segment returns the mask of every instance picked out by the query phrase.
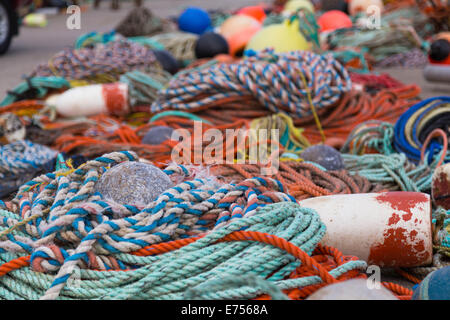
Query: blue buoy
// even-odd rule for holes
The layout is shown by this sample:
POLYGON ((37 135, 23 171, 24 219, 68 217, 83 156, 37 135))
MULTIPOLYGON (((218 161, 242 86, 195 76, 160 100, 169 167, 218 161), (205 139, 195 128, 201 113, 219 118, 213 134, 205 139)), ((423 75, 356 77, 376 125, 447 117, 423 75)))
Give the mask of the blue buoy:
POLYGON ((189 7, 178 17, 178 25, 179 29, 183 31, 197 34, 201 34, 208 30, 211 26, 211 20, 208 12, 201 8, 195 7, 189 7))
POLYGON ((432 272, 423 280, 415 290, 412 297, 413 300, 450 300, 450 265, 432 272))

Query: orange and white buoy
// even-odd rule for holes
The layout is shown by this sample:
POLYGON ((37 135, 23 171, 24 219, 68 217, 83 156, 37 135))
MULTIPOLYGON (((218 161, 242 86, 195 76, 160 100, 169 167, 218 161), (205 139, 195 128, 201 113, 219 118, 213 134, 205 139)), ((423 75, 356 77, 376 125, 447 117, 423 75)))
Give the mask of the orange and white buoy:
POLYGON ((90 116, 100 114, 123 115, 129 113, 128 92, 128 85, 124 83, 111 83, 109 84, 98 84, 72 88, 59 95, 52 97, 46 102, 50 105, 55 106, 58 114, 62 116, 71 118, 76 117, 90 116))
POLYGON ((348 194, 317 197, 298 202, 301 206, 311 208, 317 211, 326 227, 327 231, 321 243, 339 249, 344 255, 353 255, 371 264, 383 267, 409 267, 425 265, 431 263, 432 255, 431 201, 428 194, 416 192, 386 192, 382 193, 348 194))

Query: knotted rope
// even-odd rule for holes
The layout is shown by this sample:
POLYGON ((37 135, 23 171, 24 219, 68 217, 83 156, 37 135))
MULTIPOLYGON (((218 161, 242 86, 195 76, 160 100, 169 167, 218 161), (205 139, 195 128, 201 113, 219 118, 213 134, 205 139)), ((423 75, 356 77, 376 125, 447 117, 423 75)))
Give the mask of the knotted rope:
POLYGON ((239 102, 249 99, 256 102, 273 113, 282 111, 296 118, 301 118, 313 114, 307 97, 310 93, 314 108, 320 110, 334 105, 344 93, 350 91, 351 83, 347 71, 330 55, 322 56, 306 51, 295 51, 287 53, 277 54, 267 49, 236 63, 217 64, 175 77, 169 84, 168 88, 161 91, 158 100, 154 102, 151 109, 154 113, 170 109, 191 111, 208 108, 215 105, 219 102, 239 102), (299 74, 304 75, 305 83, 299 74))

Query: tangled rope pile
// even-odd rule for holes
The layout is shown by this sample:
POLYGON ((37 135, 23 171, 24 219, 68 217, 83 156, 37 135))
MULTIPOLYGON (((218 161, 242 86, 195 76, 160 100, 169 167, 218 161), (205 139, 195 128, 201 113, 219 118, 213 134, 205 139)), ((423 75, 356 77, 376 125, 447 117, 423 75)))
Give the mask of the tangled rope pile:
MULTIPOLYGON (((201 179, 185 181, 168 190, 144 208, 104 201, 99 194, 92 194, 93 186, 106 167, 125 161, 136 161, 136 156, 128 151, 103 156, 76 169, 43 175, 22 186, 9 208, 13 211, 19 210, 19 214, 2 210, 0 238, 7 236, 7 240, 0 241, 0 258, 5 264, 0 267, 0 294, 7 299, 57 299, 99 299, 182 299, 186 289, 208 281, 245 273, 255 274, 272 282, 279 288, 285 290, 331 282, 352 270, 363 270, 367 263, 355 259, 343 260, 329 273, 309 257, 325 233, 325 227, 315 212, 310 209, 300 207, 285 193, 281 184, 269 178, 246 179, 243 183, 216 186, 201 179), (319 270, 308 276, 288 278, 301 264, 294 257, 319 270), (80 277, 76 286, 68 280, 75 270, 80 277), (167 242, 169 240, 196 235, 200 237, 167 242), (276 247, 253 243, 248 240, 270 243, 276 247), (265 233, 271 233, 272 240, 265 240, 265 233), (230 240, 240 242, 230 245, 224 241, 230 240), (282 201, 279 206, 265 205, 282 201), (126 270, 104 272, 97 270, 126 270), (212 231, 202 235, 209 227, 212 231), (162 245, 153 245, 164 240, 162 245), (163 255, 147 256, 167 252, 163 255), (28 265, 32 268, 20 269, 28 265), (195 261, 195 267, 189 263, 195 261)), ((254 298, 264 293, 253 287, 222 291, 213 295, 217 299, 254 298)), ((186 176, 189 172, 180 166, 166 168, 165 173, 186 176)), ((323 253, 332 249, 318 249, 323 253)))
POLYGON ((312 103, 318 109, 327 108, 338 102, 341 95, 351 89, 351 83, 347 71, 335 60, 330 56, 321 56, 310 52, 302 51, 277 54, 267 49, 237 63, 214 65, 210 67, 187 73, 172 80, 167 89, 160 92, 160 98, 152 105, 151 112, 159 112, 165 110, 186 110, 190 111, 207 108, 220 103, 241 101, 247 97, 257 101, 260 105, 274 112, 283 111, 296 118, 301 118, 312 114, 311 107, 312 103), (311 104, 307 98, 311 99, 311 104))
POLYGON ((160 18, 156 16, 148 9, 144 7, 136 7, 130 11, 126 17, 119 23, 115 29, 116 32, 126 37, 149 36, 166 31, 169 27, 167 22, 160 18))
MULTIPOLYGON (((450 97, 435 97, 421 101, 410 108, 400 116, 395 125, 394 130, 394 146, 397 151, 405 153, 411 161, 418 162, 423 156, 423 147, 428 154, 428 161, 431 162, 435 155, 440 152, 443 148, 447 149, 447 135, 449 134, 447 125, 450 114, 448 112, 450 105, 450 97), (429 140, 435 137, 435 132, 445 140, 441 143, 429 140)), ((446 150, 442 156, 447 158, 446 150)))
POLYGON ((5 145, 0 147, 0 197, 3 197, 16 190, 21 185, 43 171, 52 171, 52 164, 58 153, 42 145, 34 144, 30 141, 22 140, 5 145))
POLYGON ((171 53, 176 60, 182 61, 186 65, 192 61, 196 58, 195 53, 195 46, 198 36, 195 34, 184 32, 176 32, 172 32, 159 34, 153 36, 149 38, 151 42, 152 41, 159 43, 163 45, 164 49, 171 53))
POLYGON ((158 68, 154 70, 148 70, 144 73, 137 70, 125 73, 120 77, 119 81, 128 85, 129 102, 131 106, 146 105, 151 105, 156 98, 158 91, 164 88, 164 87, 169 81, 171 77, 170 73, 158 68))
POLYGON ((53 56, 48 63, 39 65, 31 74, 31 76, 47 77, 54 76, 62 77, 68 80, 89 80, 99 82, 112 82, 117 81, 118 77, 122 74, 132 70, 141 70, 145 71, 146 68, 154 68, 160 66, 152 50, 147 47, 131 41, 123 40, 118 40, 95 46, 94 48, 82 48, 78 50, 72 50, 66 49, 53 56))
MULTIPOLYGON (((323 196, 337 194, 380 192, 384 188, 379 185, 373 184, 365 178, 357 174, 351 175, 346 170, 328 171, 320 168, 315 164, 296 161, 281 161, 279 164, 279 169, 277 173, 271 177, 281 182, 287 189, 289 193, 299 201, 312 197, 323 196)), ((224 164, 226 165, 212 166, 211 171, 220 181, 237 183, 249 178, 261 176, 261 166, 252 164, 224 164)))
POLYGON ((428 63, 428 57, 422 50, 415 48, 408 52, 395 54, 385 58, 377 63, 376 66, 383 68, 389 67, 400 66, 410 68, 416 68, 425 67, 428 63))
POLYGON ((330 33, 325 41, 328 48, 335 50, 341 48, 347 48, 355 47, 361 49, 365 48, 372 59, 373 57, 375 64, 393 55, 408 52, 416 48, 423 50, 426 48, 427 44, 420 38, 412 27, 396 26, 383 26, 379 29, 368 29, 350 28, 338 29, 330 33))
MULTIPOLYGON (((348 135, 355 126, 369 120, 377 120, 391 122, 395 122, 399 116, 415 103, 420 92, 420 88, 415 85, 409 85, 396 88, 385 89, 377 92, 373 95, 365 92, 359 92, 354 90, 344 95, 338 105, 332 109, 318 112, 322 128, 326 138, 331 137, 342 141, 336 146, 341 147, 348 135)), ((315 124, 314 117, 308 117, 303 119, 295 119, 294 123, 305 128, 304 135, 311 143, 317 143, 321 141, 322 135, 315 124)))

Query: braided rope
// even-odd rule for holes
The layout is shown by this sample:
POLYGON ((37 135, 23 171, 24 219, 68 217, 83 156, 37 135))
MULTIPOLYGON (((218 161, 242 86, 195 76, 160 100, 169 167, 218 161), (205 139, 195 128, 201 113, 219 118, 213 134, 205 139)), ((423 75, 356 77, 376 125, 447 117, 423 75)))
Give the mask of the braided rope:
MULTIPOLYGON (((204 288, 209 280, 223 285, 223 280, 247 274, 262 278, 274 285, 280 290, 288 290, 332 282, 351 271, 363 270, 366 266, 365 262, 353 259, 349 260, 341 259, 341 264, 329 271, 309 257, 326 231, 316 212, 306 208, 300 208, 297 204, 285 202, 261 207, 255 215, 245 216, 207 234, 201 238, 181 245, 174 247, 180 249, 160 255, 149 246, 146 250, 151 256, 137 256, 124 253, 116 254, 117 259, 142 267, 125 271, 114 271, 104 272, 84 269, 78 270, 80 278, 73 282, 67 282, 63 290, 58 284, 47 289, 53 281, 52 276, 32 271, 28 268, 21 270, 26 264, 27 256, 14 260, 10 259, 14 254, 0 254, 0 260, 9 262, 0 267, 3 273, 9 272, 9 277, 0 277, 0 283, 5 290, 0 290, 0 295, 7 298, 16 297, 28 299, 44 298, 77 299, 182 299, 189 293, 188 288, 204 288), (313 271, 302 277, 287 277, 301 264, 294 257, 301 260, 303 265, 313 271), (268 246, 257 242, 263 242, 274 246, 268 246), (239 241, 232 244, 227 241, 239 241)), ((208 293, 208 299, 246 299, 258 296, 268 291, 256 286, 244 286, 208 293)), ((163 245, 170 247, 170 242, 163 245)))
POLYGON ((322 56, 306 51, 295 51, 287 53, 277 54, 269 50, 258 53, 239 62, 215 64, 207 68, 203 68, 175 77, 169 84, 168 88, 160 92, 160 98, 152 105, 151 112, 157 112, 169 109, 186 110, 190 111, 207 107, 217 101, 223 99, 233 99, 237 101, 248 96, 255 100, 262 106, 273 112, 283 111, 294 117, 299 118, 312 114, 311 107, 307 99, 308 91, 312 96, 312 102, 317 110, 331 106, 337 102, 342 94, 350 90, 351 84, 347 71, 330 55, 322 56), (306 87, 299 77, 299 73, 303 74, 307 80, 308 86, 306 87))

